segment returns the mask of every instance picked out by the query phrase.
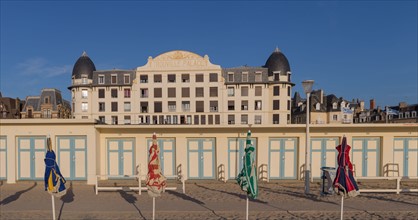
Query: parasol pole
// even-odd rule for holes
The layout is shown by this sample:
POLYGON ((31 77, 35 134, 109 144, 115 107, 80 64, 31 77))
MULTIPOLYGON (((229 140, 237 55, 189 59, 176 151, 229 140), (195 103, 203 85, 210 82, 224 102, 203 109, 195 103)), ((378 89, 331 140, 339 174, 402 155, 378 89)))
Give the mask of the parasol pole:
POLYGON ((341 200, 341 215, 340 219, 342 220, 343 218, 343 207, 344 199, 344 195, 342 195, 341 200))
POLYGON ((57 219, 55 217, 55 204, 54 197, 55 196, 51 195, 52 206, 53 220, 57 219))
POLYGON ((155 197, 153 197, 153 212, 152 219, 155 220, 155 197))
POLYGON ((249 199, 247 194, 246 203, 246 220, 248 220, 249 214, 248 215, 249 211, 249 199))

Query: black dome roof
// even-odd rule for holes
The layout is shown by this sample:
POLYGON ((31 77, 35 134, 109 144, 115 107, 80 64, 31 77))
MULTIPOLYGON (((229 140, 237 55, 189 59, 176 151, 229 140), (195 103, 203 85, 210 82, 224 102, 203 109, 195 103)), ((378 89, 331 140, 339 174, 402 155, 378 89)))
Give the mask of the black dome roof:
POLYGON ((266 62, 265 67, 269 69, 269 73, 268 74, 269 76, 273 76, 273 72, 278 71, 279 71, 282 73, 286 73, 291 71, 289 63, 285 55, 277 48, 275 50, 270 56, 266 62))
POLYGON ((86 52, 83 52, 83 53, 74 65, 72 75, 75 79, 79 79, 82 77, 80 76, 84 74, 88 75, 88 79, 92 79, 93 73, 93 71, 96 71, 95 65, 94 64, 90 58, 88 56, 86 52))

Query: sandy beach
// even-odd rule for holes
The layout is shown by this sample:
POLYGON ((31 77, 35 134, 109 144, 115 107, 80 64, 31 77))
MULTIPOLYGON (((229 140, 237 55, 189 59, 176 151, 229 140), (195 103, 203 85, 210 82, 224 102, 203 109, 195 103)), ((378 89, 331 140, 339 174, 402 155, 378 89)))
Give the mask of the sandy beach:
MULTIPOLYGON (((226 183, 215 181, 187 181, 186 186, 186 194, 182 193, 180 184, 171 181, 168 186, 178 186, 176 191, 167 191, 160 197, 156 199, 156 219, 245 219, 246 195, 233 180, 226 183)), ((322 185, 318 181, 311 184, 311 195, 304 195, 304 181, 273 181, 269 183, 263 182, 259 185, 259 198, 249 201, 249 219, 340 219, 340 211, 341 197, 335 195, 321 196, 320 191, 322 185)), ((83 182, 66 183, 69 189, 66 195, 61 198, 55 198, 56 219, 152 219, 152 199, 145 191, 139 196, 137 192, 127 191, 99 192, 96 196, 94 187, 83 182)), ((363 193, 357 197, 344 199, 344 219, 418 219, 418 193, 363 193)), ((13 184, 0 183, 0 219, 52 219, 51 196, 43 190, 43 182, 28 182, 13 184)), ((365 181, 359 183, 360 188, 366 188, 395 186, 393 181, 365 181)), ((403 183, 403 188, 418 188, 417 180, 403 183)), ((116 184, 109 181, 108 184, 116 184)))

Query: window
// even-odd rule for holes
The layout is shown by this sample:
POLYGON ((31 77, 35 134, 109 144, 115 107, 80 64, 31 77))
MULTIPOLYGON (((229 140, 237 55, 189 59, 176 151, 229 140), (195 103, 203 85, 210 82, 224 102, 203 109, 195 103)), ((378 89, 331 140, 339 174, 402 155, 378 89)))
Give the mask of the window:
MULTIPOLYGON (((398 118, 401 119, 403 118, 403 113, 399 113, 398 118)), ((391 116, 390 114, 389 116, 391 116)))
POLYGON ((289 86, 287 87, 288 93, 287 91, 289 97, 290 95, 291 97, 291 87, 289 86))
POLYGON ((333 115, 333 121, 337 121, 338 119, 338 115, 333 115))
POLYGON ((105 110, 105 103, 103 102, 99 102, 99 112, 104 112, 105 110))
POLYGON ((218 112, 218 101, 210 101, 210 112, 218 112))
POLYGON ((248 82, 248 73, 243 73, 242 76, 242 82, 248 82))
POLYGON ((241 124, 248 124, 248 115, 244 114, 246 115, 241 115, 241 124))
POLYGON ((162 75, 161 74, 157 74, 153 76, 154 78, 154 83, 161 83, 162 81, 162 75))
POLYGON ((260 73, 255 73, 255 82, 261 82, 262 80, 262 74, 260 73))
POLYGON ((417 117, 417 112, 416 111, 412 111, 412 115, 411 113, 412 116, 410 117, 414 118, 417 117))
POLYGON ((181 77, 183 83, 187 83, 190 82, 190 75, 188 74, 182 74, 181 77))
POLYGON ((111 75, 111 84, 116 84, 117 82, 117 75, 111 75))
POLYGON ((176 88, 168 88, 167 91, 168 92, 167 95, 169 98, 174 97, 175 99, 176 95, 176 88))
POLYGON ((98 97, 101 98, 105 98, 105 89, 99 89, 98 92, 98 97))
POLYGON ((206 116, 205 115, 201 115, 201 124, 204 125, 206 124, 206 116))
POLYGON ((148 75, 140 75, 140 83, 148 83, 148 75))
POLYGON ((273 89, 273 95, 276 96, 280 96, 280 87, 278 86, 274 86, 273 89))
POLYGON ((320 109, 320 103, 319 102, 315 104, 315 109, 319 111, 320 109))
POLYGON ((217 82, 218 80, 218 74, 216 73, 210 73, 209 76, 209 81, 212 82, 217 82))
POLYGON ((248 96, 248 92, 249 88, 247 86, 243 86, 242 88, 241 86, 241 96, 245 96, 243 97, 248 96))
POLYGON ((287 114, 287 124, 291 124, 291 115, 289 114, 287 114))
MULTIPOLYGON (((51 109, 43 109, 43 116, 41 117, 46 118, 51 118, 52 114, 51 116, 51 109)), ((3 117, 7 116, 7 114, 2 116, 5 116, 3 117)))
POLYGON ((117 98, 118 97, 118 93, 117 89, 111 89, 111 97, 113 98, 117 98))
POLYGON ((208 115, 208 124, 211 125, 213 124, 213 115, 208 115))
POLYGON ((99 75, 98 78, 98 84, 104 84, 105 82, 105 76, 103 75, 99 75))
POLYGON ((141 113, 148 113, 148 102, 140 102, 140 109, 141 113))
POLYGON ((190 111, 190 102, 188 101, 182 101, 182 111, 190 111))
POLYGON ((87 112, 88 108, 88 103, 84 102, 83 102, 81 106, 82 110, 82 112, 87 112))
POLYGON ((280 74, 279 73, 275 73, 274 76, 274 81, 280 81, 280 74))
POLYGON ((262 87, 260 86, 256 86, 255 89, 255 96, 262 96, 262 87))
POLYGON ((131 110, 131 103, 129 102, 124 102, 124 111, 126 112, 130 112, 131 110))
POLYGON ((231 110, 229 111, 234 110, 234 102, 235 101, 231 100, 229 101, 228 102, 228 110, 231 110))
POLYGON ((210 97, 218 97, 218 87, 211 87, 209 88, 210 92, 210 97))
POLYGON ((279 124, 280 120, 280 115, 278 114, 273 114, 273 124, 279 124))
POLYGON ((234 82, 234 74, 232 73, 228 73, 228 82, 234 82))
POLYGON ((410 112, 405 112, 405 118, 409 118, 410 112))
POLYGON ((273 110, 280 110, 280 100, 273 100, 273 110))
POLYGON ((215 115, 215 124, 220 124, 220 115, 215 115))
POLYGON ((228 124, 235 124, 235 115, 228 115, 228 124))
POLYGON ((335 101, 332 105, 333 110, 334 109, 337 109, 337 103, 335 101))
POLYGON ((198 97, 204 97, 204 88, 202 87, 196 87, 195 90, 195 96, 198 97))
POLYGON ((125 88, 124 91, 124 98, 130 98, 131 96, 131 90, 129 88, 125 88))
POLYGON ((196 74, 196 82, 204 82, 204 75, 202 74, 196 74))
POLYGON ((260 100, 256 100, 255 103, 255 110, 262 110, 262 101, 260 100))
MULTIPOLYGON (((88 91, 85 89, 83 89, 82 92, 82 98, 85 99, 88 97, 88 91)), ((47 103, 47 102, 46 101, 46 103, 47 103)))
POLYGON ((176 82, 176 78, 175 74, 168 74, 168 81, 169 83, 173 83, 176 82))
POLYGON ((199 115, 194 115, 194 124, 197 125, 199 124, 199 115))
POLYGON ((287 102, 287 110, 290 110, 291 108, 291 102, 289 99, 287 102))
POLYGON ((118 103, 116 102, 111 102, 111 111, 113 112, 117 112, 118 110, 118 103))
POLYGON ((124 84, 129 84, 130 82, 130 75, 129 74, 125 74, 124 77, 124 84))
POLYGON ((245 100, 241 101, 241 110, 245 110, 244 111, 248 110, 248 101, 247 100, 243 101, 245 100))
POLYGON ((147 98, 148 96, 148 89, 140 89, 140 94, 141 98, 147 98))
POLYGON ((204 101, 196 101, 196 112, 204 112, 204 101))
POLYGON ((182 88, 182 97, 190 97, 190 88, 186 87, 188 88, 182 88))
POLYGON ((168 101, 168 111, 171 112, 175 112, 176 110, 176 101, 168 101))
POLYGON ((87 77, 86 76, 82 76, 82 84, 87 84, 88 82, 87 81, 87 77))
POLYGON ((124 116, 124 124, 131 124, 131 116, 124 116))
POLYGON ((105 122, 105 116, 99 116, 99 122, 104 124, 105 122))
POLYGON ((162 112, 162 102, 154 102, 154 112, 158 113, 162 112))
POLYGON ((261 124, 262 122, 262 116, 260 115, 255 115, 255 118, 254 123, 257 124, 261 124))
POLYGON ((234 96, 234 87, 228 87, 227 90, 228 96, 234 96))
POLYGON ((162 88, 154 88, 154 98, 161 98, 162 96, 162 88))
POLYGON ((118 116, 111 116, 112 122, 112 124, 115 124, 113 125, 118 124, 118 116))

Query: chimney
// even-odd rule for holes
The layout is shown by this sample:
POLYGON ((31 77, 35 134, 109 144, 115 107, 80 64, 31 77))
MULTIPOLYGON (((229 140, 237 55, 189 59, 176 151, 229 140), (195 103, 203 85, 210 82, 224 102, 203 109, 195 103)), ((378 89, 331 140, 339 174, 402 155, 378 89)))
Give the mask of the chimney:
POLYGON ((371 99, 370 102, 370 110, 376 109, 375 108, 375 99, 371 99))

